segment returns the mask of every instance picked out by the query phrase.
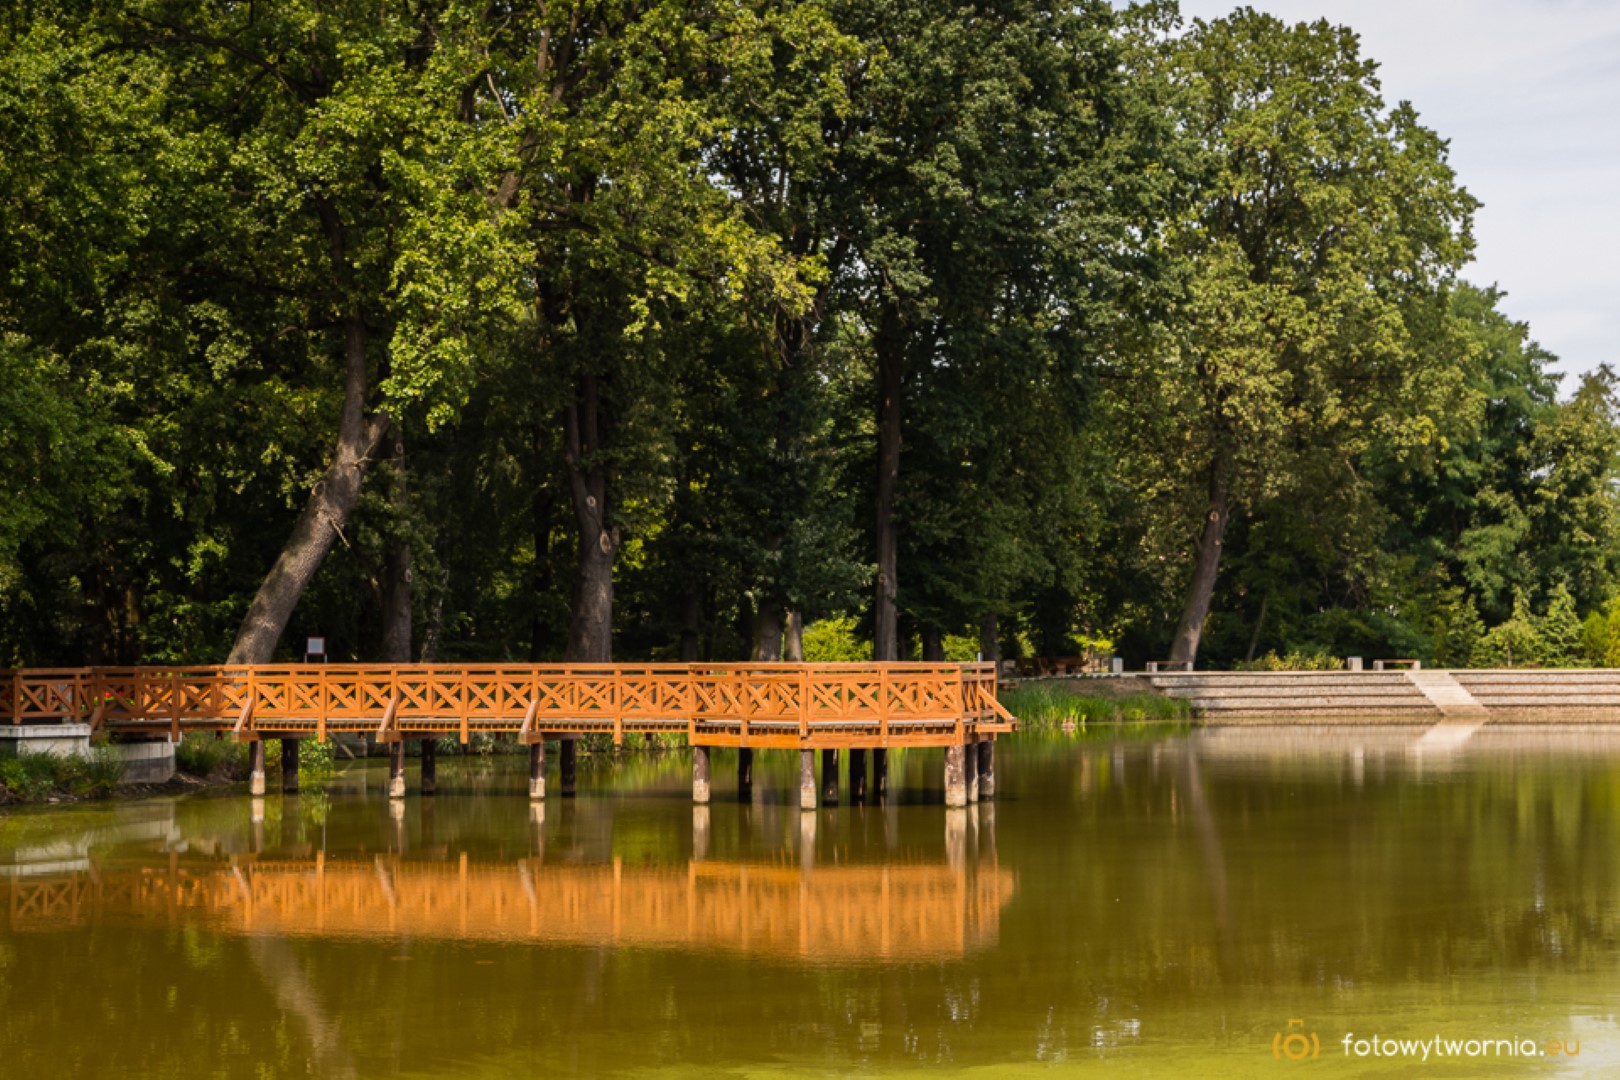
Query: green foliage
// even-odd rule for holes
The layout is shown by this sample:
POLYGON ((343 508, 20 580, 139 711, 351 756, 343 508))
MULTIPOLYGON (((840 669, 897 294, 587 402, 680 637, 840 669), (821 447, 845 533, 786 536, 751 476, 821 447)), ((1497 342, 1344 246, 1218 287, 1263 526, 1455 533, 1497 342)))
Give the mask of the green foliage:
POLYGON ((1540 620, 1535 617, 1523 591, 1519 590, 1515 592, 1511 616, 1481 637, 1471 657, 1471 667, 1501 667, 1534 666, 1542 662, 1547 650, 1540 628, 1540 620))
POLYGON ((856 620, 851 617, 822 619, 804 627, 803 642, 805 661, 813 663, 851 662, 869 662, 872 658, 872 646, 869 640, 863 640, 859 634, 856 620))
POLYGON ((248 745, 229 738, 216 738, 213 734, 187 733, 175 747, 176 767, 181 772, 200 779, 223 777, 238 779, 247 776, 248 766, 247 753, 248 745))
POLYGON ((1589 614, 1582 627, 1581 642, 1584 659, 1591 667, 1620 668, 1620 594, 1616 594, 1606 606, 1589 614))
POLYGON ((93 746, 87 756, 59 756, 47 754, 22 754, 0 760, 0 802, 11 800, 37 802, 56 797, 102 798, 109 796, 124 776, 124 763, 109 746, 93 746))
MULTIPOLYGON (((951 660, 973 658, 986 616, 997 617, 1007 655, 1118 649, 1132 664, 1163 656, 1192 595, 1194 542, 1213 508, 1227 523, 1200 628, 1202 665, 1294 663, 1313 655, 1415 656, 1442 664, 1620 662, 1617 389, 1605 369, 1560 393, 1552 362, 1497 292, 1455 280, 1470 250, 1473 203, 1413 106, 1388 104, 1351 28, 1283 22, 1252 10, 1182 25, 1168 5, 919 4, 892 0, 701 0, 517 6, 292 1, 268 6, 90 2, 19 9, 0 49, 0 663, 218 661, 355 410, 411 443, 405 463, 366 485, 285 634, 324 633, 336 658, 379 659, 398 553, 412 554, 413 653, 446 660, 561 659, 583 604, 581 565, 608 545, 616 653, 624 659, 745 659, 768 616, 802 615, 808 660, 870 658, 880 376, 897 373, 901 462, 893 496, 901 641, 940 640, 951 660)), ((240 747, 180 746, 187 771, 235 771, 240 747)), ((309 743, 302 769, 320 775, 324 751, 309 743)))
POLYGON ((1583 643, 1583 625, 1577 613, 1574 598, 1567 587, 1561 582, 1554 590, 1548 602, 1547 608, 1537 627, 1541 645, 1540 660, 1546 666, 1560 667, 1585 666, 1583 643))
MULTIPOLYGON (((329 778, 335 771, 335 757, 331 741, 312 738, 299 739, 299 778, 317 781, 329 778)), ((282 740, 278 738, 266 739, 265 760, 267 771, 274 772, 280 769, 282 764, 282 740)), ((232 772, 227 775, 246 775, 245 750, 240 773, 232 772)))
POLYGON ((1027 681, 1000 694, 1000 701, 1024 726, 1034 729, 1057 727, 1070 723, 1080 727, 1096 723, 1174 723, 1189 720, 1192 707, 1185 701, 1152 693, 1114 694, 1088 691, 1084 686, 1076 688, 1066 683, 1027 681))
POLYGON ((1291 651, 1284 655, 1269 652, 1251 661, 1240 662, 1234 666, 1237 671, 1325 671, 1342 670, 1345 664, 1341 658, 1323 653, 1309 653, 1291 651))

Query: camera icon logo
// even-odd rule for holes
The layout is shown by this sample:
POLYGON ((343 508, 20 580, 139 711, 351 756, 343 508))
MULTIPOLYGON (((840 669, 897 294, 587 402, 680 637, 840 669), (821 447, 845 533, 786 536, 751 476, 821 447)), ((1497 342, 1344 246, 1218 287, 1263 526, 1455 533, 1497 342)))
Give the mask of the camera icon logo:
POLYGON ((1288 1019, 1285 1030, 1275 1033, 1272 1043, 1273 1057, 1279 1060, 1301 1061, 1320 1058, 1320 1041, 1318 1033, 1305 1031, 1305 1021, 1301 1019, 1288 1019))

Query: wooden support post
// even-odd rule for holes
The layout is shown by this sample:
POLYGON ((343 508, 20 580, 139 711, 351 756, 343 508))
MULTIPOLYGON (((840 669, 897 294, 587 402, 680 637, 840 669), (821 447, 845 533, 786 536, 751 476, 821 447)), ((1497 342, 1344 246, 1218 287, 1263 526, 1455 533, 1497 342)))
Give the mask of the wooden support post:
POLYGON ((850 798, 852 803, 865 802, 867 787, 867 754, 865 748, 851 748, 849 752, 849 780, 850 798))
POLYGON ((420 739, 420 794, 425 795, 432 795, 436 793, 437 778, 436 773, 437 739, 431 735, 420 739))
POLYGON ((388 795, 389 799, 404 799, 406 792, 405 769, 405 744, 402 738, 389 744, 389 755, 390 769, 388 795))
POLYGON ((249 775, 250 795, 257 796, 262 796, 266 793, 265 770, 265 745, 263 739, 255 739, 250 743, 249 756, 249 775))
POLYGON ((283 793, 297 793, 299 789, 299 761, 300 739, 283 737, 280 741, 281 751, 282 788, 283 793))
POLYGON ((873 749, 872 760, 872 785, 874 797, 881 801, 886 799, 888 795, 888 780, 887 749, 883 748, 873 749))
POLYGON ((986 740, 978 743, 979 798, 983 801, 993 800, 995 793, 994 770, 994 740, 986 740))
POLYGON ((710 752, 708 747, 694 745, 692 749, 692 787, 694 804, 707 805, 710 800, 710 752))
POLYGON ((738 752, 737 776, 739 795, 745 801, 751 793, 752 781, 753 749, 746 747, 741 747, 738 752))
POLYGON ((543 741, 536 741, 529 746, 529 796, 532 801, 543 801, 545 797, 544 763, 545 757, 545 745, 543 741))
POLYGON ((823 749, 822 754, 822 803, 827 807, 838 805, 839 779, 839 752, 834 749, 823 749))
POLYGON ((571 739, 563 739, 560 746, 560 784, 562 797, 574 797, 576 790, 576 741, 571 739))
POLYGON ((945 803, 946 807, 961 808, 967 805, 967 792, 964 766, 965 746, 959 743, 948 746, 945 753, 944 770, 945 803))
POLYGON ((964 748, 964 772, 968 803, 977 803, 979 798, 978 757, 977 745, 973 743, 967 743, 964 748))
POLYGON ((817 806, 817 792, 814 769, 815 751, 804 748, 801 752, 800 787, 800 804, 802 810, 815 810, 817 806))

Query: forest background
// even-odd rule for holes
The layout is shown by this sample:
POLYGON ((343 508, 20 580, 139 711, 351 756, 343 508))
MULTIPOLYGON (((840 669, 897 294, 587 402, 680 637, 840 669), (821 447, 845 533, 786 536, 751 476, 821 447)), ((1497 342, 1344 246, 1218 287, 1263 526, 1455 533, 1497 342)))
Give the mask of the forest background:
POLYGON ((603 0, 599 2, 22 0, 0 15, 0 664, 265 662, 301 656, 304 635, 325 636, 332 658, 373 661, 862 659, 1099 655, 1269 666, 1331 664, 1344 655, 1419 657, 1434 664, 1620 664, 1616 376, 1603 367, 1567 387, 1496 288, 1467 280, 1474 203, 1412 104, 1387 102, 1351 28, 1283 23, 1245 7, 1218 21, 1183 23, 1173 5, 906 0, 603 0))

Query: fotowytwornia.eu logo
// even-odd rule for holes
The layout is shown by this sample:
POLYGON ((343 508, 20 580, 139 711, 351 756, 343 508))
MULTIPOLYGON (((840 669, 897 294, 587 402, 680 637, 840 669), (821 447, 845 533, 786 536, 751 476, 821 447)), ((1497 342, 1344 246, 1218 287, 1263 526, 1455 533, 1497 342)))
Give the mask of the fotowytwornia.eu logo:
POLYGON ((1285 1029, 1276 1033, 1272 1041, 1272 1051, 1274 1058, 1281 1060, 1300 1061, 1320 1058, 1321 1040, 1315 1031, 1305 1031, 1306 1025, 1303 1019, 1288 1019, 1285 1029))

